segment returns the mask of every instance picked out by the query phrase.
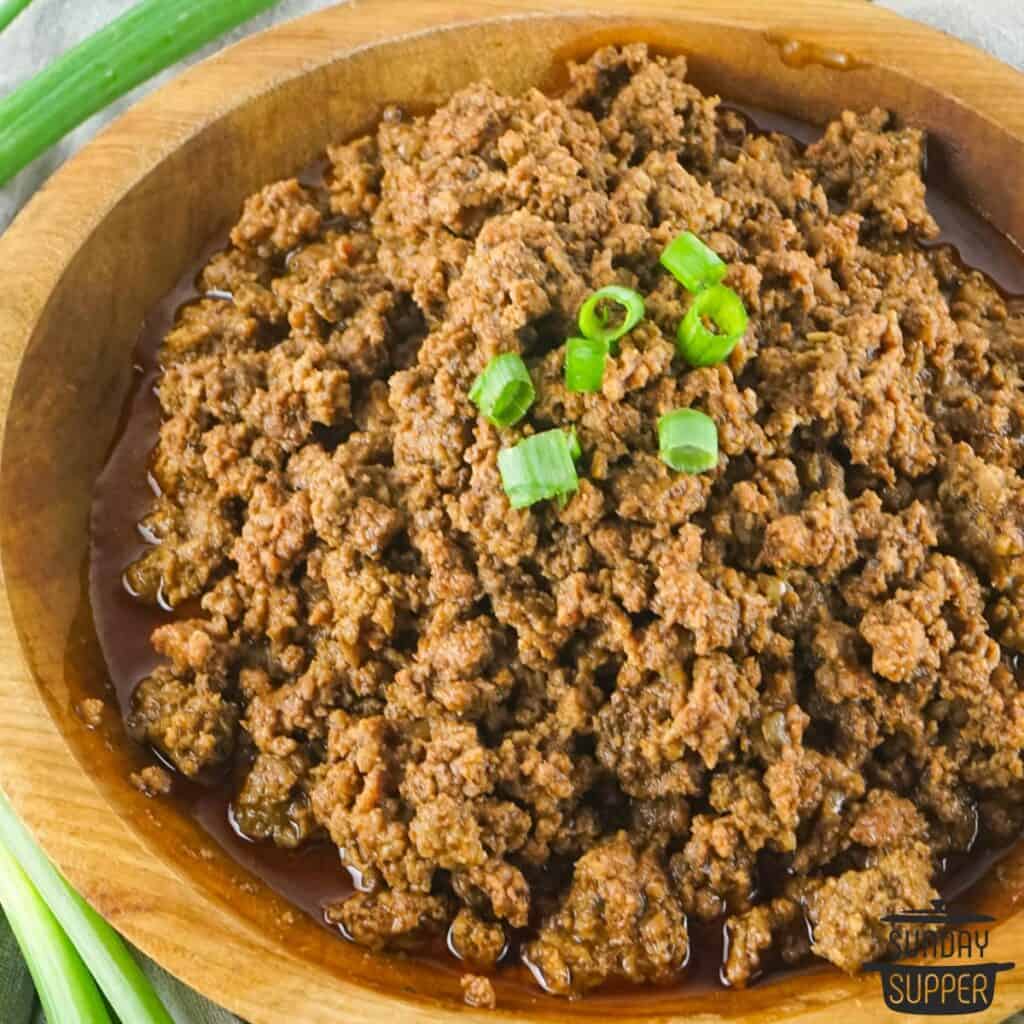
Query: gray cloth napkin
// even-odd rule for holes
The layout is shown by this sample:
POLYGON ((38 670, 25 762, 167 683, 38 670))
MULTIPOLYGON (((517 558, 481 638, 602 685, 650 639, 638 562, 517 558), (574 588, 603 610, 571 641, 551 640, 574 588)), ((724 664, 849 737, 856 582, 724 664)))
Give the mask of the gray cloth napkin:
MULTIPOLYGON (((36 0, 0 37, 0 96, 8 91, 58 55, 130 7, 132 0, 36 0)), ((21 206, 63 161, 128 106, 190 64, 253 31, 329 5, 336 0, 282 0, 272 11, 252 21, 137 89, 87 122, 0 190, 0 230, 6 227, 21 206)), ((1024 68, 1024 6, 1017 0, 882 0, 881 5, 946 31, 984 49, 1018 68, 1024 68)), ((37 1024, 44 1019, 35 999, 31 981, 7 926, 0 915, 0 1021, 4 1024, 37 1024)), ((140 960, 177 1024, 238 1024, 238 1018, 208 1002, 140 954, 140 960)), ((1013 1019, 1024 1024, 1024 1014, 1013 1019)))

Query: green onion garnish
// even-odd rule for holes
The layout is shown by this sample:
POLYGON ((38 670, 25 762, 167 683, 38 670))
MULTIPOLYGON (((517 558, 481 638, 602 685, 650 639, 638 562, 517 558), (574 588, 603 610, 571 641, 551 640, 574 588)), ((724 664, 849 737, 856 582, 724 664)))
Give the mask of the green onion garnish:
POLYGON ((0 185, 77 125, 137 85, 232 28, 275 5, 278 0, 219 0, 142 0, 105 27, 52 62, 45 69, 0 100, 0 185))
POLYGON ((582 455, 582 451, 575 428, 574 426, 568 429, 568 441, 570 454, 574 461, 580 459, 582 455))
POLYGON ((489 421, 499 427, 508 427, 519 421, 529 408, 535 397, 535 391, 528 370, 518 354, 506 353, 492 358, 484 370, 476 379, 469 393, 469 398, 489 421))
POLYGON ((25 873, 4 845, 0 842, 0 904, 17 941, 30 972, 44 1012, 48 1021, 81 1024, 110 1024, 110 1018, 96 985, 73 945, 25 873))
POLYGON ((720 257, 695 235, 688 231, 675 237, 661 254, 660 263, 693 294, 722 281, 727 271, 727 267, 720 257))
MULTIPOLYGON (((172 1019, 119 935, 67 883, 52 864, 17 817, 4 796, 0 792, 0 842, 18 863, 77 951, 119 1020, 128 1024, 173 1024, 172 1019)), ((47 1018, 55 1022, 78 1021, 78 1017, 62 1015, 51 1017, 47 1018)))
POLYGON ((668 413, 658 419, 659 453, 663 461, 672 468, 683 473, 693 474, 714 468, 718 463, 718 434, 714 421, 702 412, 685 407, 668 413))
POLYGON ((643 319, 645 311, 643 298, 634 290, 619 285, 611 285, 600 289, 589 297, 580 309, 579 318, 580 331, 585 338, 606 343, 613 355, 615 351, 615 342, 631 330, 643 319), (620 318, 616 324, 612 322, 613 314, 620 318), (612 313, 619 309, 624 312, 612 313))
POLYGON ((679 326, 677 334, 677 347, 680 353, 691 366, 697 367, 714 365, 725 360, 746 331, 748 323, 747 313, 740 297, 730 288, 720 285, 714 285, 696 294, 686 315, 679 326), (710 321, 718 331, 711 331, 705 325, 705 319, 710 321))
POLYGON ((573 337, 566 342, 565 368, 565 385, 570 392, 597 392, 601 388, 609 344, 599 339, 573 337))
POLYGON ((574 463, 574 452, 579 453, 579 445, 574 433, 556 428, 525 438, 513 447, 501 450, 498 455, 498 465, 504 489, 514 510, 523 508, 543 500, 566 497, 578 489, 578 479, 574 463))

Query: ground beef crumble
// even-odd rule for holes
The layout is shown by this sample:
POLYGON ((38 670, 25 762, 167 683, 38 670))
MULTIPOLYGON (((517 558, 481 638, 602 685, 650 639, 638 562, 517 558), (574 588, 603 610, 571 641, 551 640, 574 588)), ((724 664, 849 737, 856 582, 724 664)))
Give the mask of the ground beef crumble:
MULTIPOLYGON (((678 977, 690 957, 691 922, 721 922, 728 937, 722 976, 743 987, 772 963, 819 956, 850 972, 884 951, 883 915, 928 904, 944 857, 968 850, 978 830, 1005 842, 1022 826, 1024 702, 1016 663, 1024 647, 1024 445, 1024 320, 985 279, 926 241, 937 234, 922 184, 923 135, 880 112, 842 115, 813 146, 761 133, 686 81, 686 63, 629 44, 572 66, 565 95, 502 96, 485 83, 465 88, 429 117, 388 109, 373 135, 330 147, 323 185, 278 181, 248 199, 226 250, 213 257, 160 351, 162 423, 150 470, 160 492, 141 527, 152 545, 125 577, 136 596, 183 611, 151 637, 164 662, 137 687, 129 727, 186 776, 202 780, 236 760, 247 774, 235 797, 235 821, 248 836, 290 848, 329 837, 362 890, 327 912, 349 938, 372 949, 406 949, 445 939, 469 971, 492 971, 518 948, 541 986, 574 996, 614 979, 656 983, 678 977), (662 248, 683 229, 697 233, 729 263, 727 279, 750 311, 750 329, 724 365, 691 371, 676 356, 672 337, 691 299, 657 264, 662 248), (597 394, 568 393, 563 380, 564 345, 585 296, 612 282, 642 291, 648 318, 621 342, 597 394), (497 472, 497 452, 532 432, 573 425, 583 450, 580 490, 566 503, 511 510, 497 472), (530 368, 538 398, 523 422, 500 432, 477 414, 466 393, 491 356, 518 352, 530 368), (657 456, 656 418, 686 405, 715 419, 722 453, 717 470, 693 477, 672 472, 657 456)), ((468 972, 462 984, 470 1006, 494 1006, 491 980, 468 972)), ((165 792, 171 779, 161 768, 135 777, 144 793, 165 792)))
POLYGON ((76 713, 85 726, 90 729, 97 729, 102 726, 105 705, 103 701, 97 698, 86 698, 79 702, 75 709, 76 713))
POLYGON ((168 770, 158 765, 150 765, 143 767, 140 771, 131 773, 130 778, 132 785, 147 797, 165 796, 172 792, 173 786, 173 777, 168 770))
POLYGON ((496 995, 491 980, 485 976, 466 974, 461 979, 464 1001, 468 1006, 483 1009, 493 1009, 497 1004, 496 995))

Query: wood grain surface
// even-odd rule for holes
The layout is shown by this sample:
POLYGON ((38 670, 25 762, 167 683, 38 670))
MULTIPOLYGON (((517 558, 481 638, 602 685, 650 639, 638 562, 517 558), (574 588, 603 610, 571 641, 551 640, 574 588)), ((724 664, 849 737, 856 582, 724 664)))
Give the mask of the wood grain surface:
MULTIPOLYGON (((524 0, 356 0, 251 38, 190 71, 134 108, 57 173, 0 240, 0 409, 3 413, 0 525, 4 578, 0 607, 0 783, 66 875, 115 926, 173 973, 256 1024, 383 1021, 604 1020, 870 1021, 883 1014, 878 977, 849 978, 827 970, 737 992, 606 998, 567 1003, 499 986, 499 1010, 485 1014, 461 1007, 457 974, 359 951, 303 918, 222 855, 193 824, 131 789, 125 777, 138 758, 111 709, 99 730, 87 730, 75 713, 76 700, 105 686, 82 586, 91 488, 109 446, 130 378, 131 350, 141 319, 208 239, 232 221, 246 193, 309 162, 328 143, 368 129, 385 103, 434 104, 473 79, 489 76, 502 90, 557 84, 556 64, 605 42, 641 39, 688 53, 697 84, 725 95, 821 122, 845 107, 885 106, 934 133, 963 192, 1005 232, 1024 239, 1024 77, 950 37, 906 22, 862 0, 679 0, 528 2, 524 0)), ((974 1020, 999 1020, 1024 1004, 1024 863, 1013 857, 1000 865, 980 898, 1001 919, 991 938, 991 959, 1022 961, 1021 968, 1000 976, 994 1008, 974 1020)))

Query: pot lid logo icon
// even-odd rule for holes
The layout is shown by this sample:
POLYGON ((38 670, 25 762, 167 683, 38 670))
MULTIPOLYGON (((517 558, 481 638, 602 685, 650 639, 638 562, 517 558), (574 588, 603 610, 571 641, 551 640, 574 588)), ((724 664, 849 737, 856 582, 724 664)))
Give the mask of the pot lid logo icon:
POLYGON ((888 1008, 898 1012, 929 1015, 969 1014, 984 1011, 992 1005, 997 975, 1014 967, 1013 962, 993 962, 985 960, 989 944, 989 926, 995 919, 986 915, 949 911, 941 899, 936 899, 931 907, 892 914, 881 919, 889 926, 889 960, 865 964, 865 970, 881 974, 883 997, 888 1008))

